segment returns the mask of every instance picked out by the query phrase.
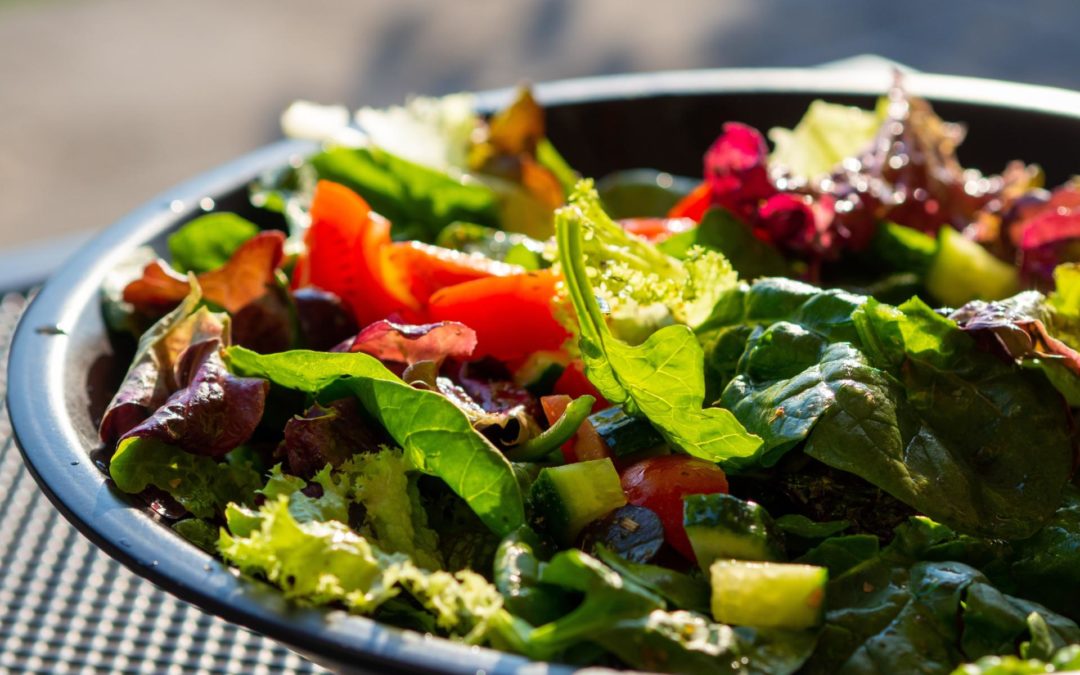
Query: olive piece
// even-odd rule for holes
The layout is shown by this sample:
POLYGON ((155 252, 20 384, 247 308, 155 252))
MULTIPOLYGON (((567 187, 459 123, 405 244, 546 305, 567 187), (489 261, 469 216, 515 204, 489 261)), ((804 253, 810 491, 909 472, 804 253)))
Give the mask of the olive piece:
POLYGON ((586 526, 579 536, 579 547, 587 553, 594 554, 597 545, 601 543, 626 560, 637 563, 649 563, 656 557, 664 542, 664 529, 659 517, 653 510, 641 506, 627 505, 616 509, 586 526))

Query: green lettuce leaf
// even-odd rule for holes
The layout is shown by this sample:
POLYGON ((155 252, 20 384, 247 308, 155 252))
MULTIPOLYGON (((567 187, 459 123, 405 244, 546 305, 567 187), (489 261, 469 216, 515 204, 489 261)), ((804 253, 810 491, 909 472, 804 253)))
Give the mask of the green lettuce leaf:
POLYGON ((879 104, 874 112, 815 99, 794 129, 774 128, 769 130, 768 135, 775 147, 769 162, 783 165, 796 175, 812 180, 826 176, 846 158, 858 155, 871 144, 886 117, 887 107, 879 104))
POLYGON ((745 627, 736 628, 714 622, 698 614, 685 611, 668 612, 656 610, 644 617, 619 621, 598 637, 597 641, 631 667, 644 670, 674 673, 788 675, 799 671, 812 652, 817 640, 816 631, 757 630, 745 627))
POLYGON ((207 214, 197 218, 186 224, 168 238, 168 246, 172 259, 172 267, 181 272, 205 273, 224 265, 240 245, 260 232, 256 225, 241 217, 231 213, 222 212, 207 214))
POLYGON ((371 532, 370 538, 384 550, 406 554, 420 567, 431 570, 442 569, 444 565, 439 550, 438 535, 429 526, 416 483, 408 474, 408 467, 400 450, 384 449, 377 453, 358 454, 343 467, 343 471, 353 477, 354 499, 365 507, 365 529, 371 532))
POLYGON ((213 555, 217 553, 218 527, 207 520, 199 518, 188 518, 172 524, 172 529, 185 539, 202 550, 213 555))
POLYGON ((738 374, 724 390, 720 400, 749 430, 764 439, 763 453, 755 460, 763 466, 772 466, 787 452, 806 439, 825 413, 837 407, 853 406, 866 401, 860 410, 872 416, 872 424, 889 424, 891 411, 887 406, 892 398, 899 395, 882 372, 870 365, 864 355, 848 342, 830 343, 820 336, 794 323, 780 322, 754 332, 738 365, 738 374))
POLYGON ((1049 522, 1031 538, 1015 543, 1004 576, 1014 585, 1016 592, 1080 622, 1080 490, 1070 485, 1065 492, 1065 499, 1049 522))
POLYGON ((290 513, 299 523, 335 520, 344 524, 350 524, 349 510, 352 503, 364 506, 363 523, 359 532, 385 552, 405 554, 419 566, 429 570, 436 570, 444 567, 438 548, 438 535, 427 526, 427 518, 415 481, 411 479, 401 450, 385 447, 377 452, 357 454, 336 469, 327 465, 310 480, 321 487, 321 496, 311 497, 301 492, 310 484, 302 478, 283 473, 280 464, 274 467, 266 484, 259 492, 270 500, 284 495, 289 498, 290 513))
POLYGON ((555 586, 540 584, 541 569, 551 554, 544 542, 529 527, 522 527, 503 538, 499 545, 494 558, 494 583, 502 595, 507 609, 532 625, 542 625, 556 620, 573 609, 574 599, 572 594, 555 586))
POLYGON ((338 182, 354 190, 370 204, 373 209, 391 221, 395 240, 418 239, 432 243, 444 226, 456 221, 464 221, 495 227, 499 225, 497 196, 490 188, 474 183, 464 183, 436 170, 410 162, 378 148, 349 148, 339 147, 330 149, 311 158, 310 162, 320 178, 338 182))
POLYGON ((800 514, 786 514, 775 519, 775 523, 778 529, 788 536, 792 536, 810 540, 832 537, 849 528, 851 523, 845 520, 838 520, 823 522, 816 522, 800 514))
POLYGON ((535 628, 528 638, 533 648, 544 654, 555 654, 581 641, 594 639, 612 624, 624 619, 638 619, 666 606, 664 600, 659 596, 619 574, 594 558, 576 549, 559 552, 540 571, 540 582, 585 595, 584 599, 573 611, 552 622, 535 628))
POLYGON ((1074 349, 1080 350, 1080 263, 1064 263, 1054 269, 1055 290, 1048 298, 1048 306, 1051 313, 1050 322, 1051 333, 1074 349))
MULTIPOLYGON (((593 293, 598 294, 611 308, 616 316, 623 309, 631 314, 654 305, 661 305, 668 310, 676 322, 695 327, 707 318, 720 298, 736 286, 737 275, 723 255, 697 247, 690 248, 682 260, 671 257, 647 242, 628 233, 605 213, 591 181, 586 180, 579 183, 567 206, 556 213, 557 227, 562 223, 562 229, 581 232, 574 257, 583 270, 588 270, 593 293)), ((560 244, 560 260, 565 270, 568 266, 560 244)))
POLYGON ((213 518, 223 513, 228 503, 255 493, 263 485, 260 475, 250 467, 218 462, 209 457, 191 454, 180 449, 151 438, 132 437, 123 440, 116 449, 109 466, 110 476, 119 489, 130 494, 137 494, 152 486, 166 492, 193 515, 199 518, 213 518))
POLYGON ((349 476, 336 472, 328 465, 321 470, 312 478, 311 483, 320 485, 323 493, 318 497, 310 497, 302 492, 309 484, 303 478, 283 473, 280 464, 273 467, 266 484, 259 492, 268 499, 273 500, 280 496, 288 496, 290 512, 298 522, 323 522, 334 520, 349 525, 349 505, 352 500, 349 476))
MULTIPOLYGON (((573 197, 569 206, 559 211, 556 219, 559 256, 568 291, 580 326, 579 344, 589 378, 607 400, 627 407, 630 412, 644 415, 672 445, 694 456, 718 462, 735 462, 754 455, 762 445, 760 439, 747 432, 730 411, 719 408, 703 408, 705 394, 703 350, 693 332, 684 325, 670 325, 654 333, 641 345, 631 346, 612 335, 598 304, 586 267, 584 235, 587 228, 592 234, 594 247, 599 230, 594 226, 597 212, 604 218, 593 192, 586 186, 573 197)), ((676 264, 652 248, 642 249, 640 261, 656 259, 672 270, 676 264)))
POLYGON ((228 364, 237 372, 261 376, 279 386, 321 396, 325 401, 353 394, 404 451, 409 462, 421 471, 440 477, 467 503, 492 531, 503 535, 524 524, 524 509, 521 491, 510 463, 489 441, 475 430, 460 409, 440 394, 411 387, 395 376, 376 359, 362 353, 329 353, 298 350, 263 356, 239 347, 227 351, 228 364))

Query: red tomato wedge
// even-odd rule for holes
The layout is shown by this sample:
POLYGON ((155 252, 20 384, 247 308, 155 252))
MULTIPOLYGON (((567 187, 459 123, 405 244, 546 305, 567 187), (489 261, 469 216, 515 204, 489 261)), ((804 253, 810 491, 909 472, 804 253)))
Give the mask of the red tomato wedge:
POLYGON ((395 269, 405 277, 410 294, 419 302, 426 303, 435 292, 443 288, 474 280, 495 276, 506 276, 523 273, 525 268, 497 261, 478 255, 472 255, 458 251, 415 241, 392 244, 389 248, 388 257, 395 269))
POLYGON ((473 358, 490 356, 503 361, 511 361, 542 350, 554 351, 559 349, 570 336, 567 330, 554 316, 553 307, 559 277, 549 269, 510 276, 482 278, 441 289, 430 297, 427 317, 432 321, 460 321, 477 332, 478 344, 473 358))
POLYGON ((712 204, 712 186, 707 182, 703 182, 696 188, 672 207, 668 214, 668 218, 688 218, 696 222, 700 222, 705 213, 712 204))
POLYGON ((654 244, 660 243, 674 235, 693 229, 697 224, 694 219, 680 217, 678 218, 636 218, 624 219, 619 221, 625 230, 654 244))
POLYGON ((611 405, 588 379, 584 371, 584 366, 580 360, 576 360, 569 363, 553 386, 553 394, 565 395, 571 398, 577 398, 584 395, 592 395, 596 401, 593 405, 592 412, 594 413, 607 408, 611 405))
POLYGON ((716 465, 707 461, 683 455, 668 455, 645 459, 631 466, 622 473, 621 480, 623 489, 630 504, 647 507, 657 513, 664 527, 665 539, 682 555, 691 562, 696 560, 683 526, 683 499, 686 495, 724 493, 729 491, 726 473, 716 465))
POLYGON ((316 188, 311 209, 311 225, 306 235, 307 257, 299 266, 305 282, 336 294, 350 307, 359 325, 363 326, 396 314, 411 317, 420 304, 409 293, 403 270, 395 269, 390 260, 390 222, 373 212, 361 197, 347 187, 328 181, 320 181, 316 188))

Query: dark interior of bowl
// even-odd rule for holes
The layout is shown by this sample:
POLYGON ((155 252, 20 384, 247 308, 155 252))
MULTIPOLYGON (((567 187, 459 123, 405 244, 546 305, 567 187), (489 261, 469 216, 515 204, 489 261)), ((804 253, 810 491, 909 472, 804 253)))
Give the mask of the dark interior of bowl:
MULTIPOLYGON (((97 289, 109 267, 136 246, 148 243, 161 247, 168 232, 201 213, 196 205, 202 197, 213 197, 217 210, 234 211, 269 228, 281 226, 280 218, 250 206, 245 185, 256 173, 295 154, 296 146, 265 150, 259 161, 244 161, 176 190, 119 224, 81 253, 45 290, 27 314, 17 336, 10 369, 10 409, 18 439, 33 473, 53 500, 84 533, 125 564, 188 601, 298 647, 320 660, 340 668, 407 666, 420 670, 463 672, 511 670, 523 664, 520 659, 413 636, 360 619, 335 618, 328 624, 324 611, 290 608, 274 591, 237 578, 156 522, 130 499, 106 486, 102 475, 77 463, 96 447, 96 423, 127 367, 131 344, 107 339, 97 303, 97 289), (169 208, 178 197, 184 208, 169 208)), ((815 97, 870 107, 875 96, 847 94, 842 86, 826 91, 782 92, 786 84, 797 84, 789 70, 783 77, 763 75, 756 86, 706 92, 649 94, 651 84, 662 82, 662 75, 641 78, 634 94, 585 101, 580 95, 548 98, 548 134, 570 163, 585 175, 600 176, 618 169, 648 167, 699 177, 702 154, 726 120, 744 121, 761 129, 793 125, 815 97)), ((1063 180, 1077 168, 1076 158, 1067 149, 1080 146, 1080 122, 1073 116, 1040 108, 1000 107, 977 102, 935 101, 936 109, 946 119, 966 122, 970 134, 960 153, 963 163, 993 173, 1015 158, 1042 164, 1051 183, 1063 180)))

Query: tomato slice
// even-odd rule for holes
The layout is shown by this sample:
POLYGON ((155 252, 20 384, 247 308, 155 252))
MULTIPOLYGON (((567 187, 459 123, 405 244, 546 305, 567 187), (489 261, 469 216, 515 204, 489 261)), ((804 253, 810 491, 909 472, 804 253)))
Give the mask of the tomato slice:
POLYGON ((712 204, 712 187, 708 182, 704 182, 673 206, 668 214, 668 218, 688 218, 696 222, 700 222, 705 213, 712 204))
POLYGON ((505 362, 524 357, 538 351, 557 351, 570 336, 567 330, 554 316, 553 309, 559 277, 550 269, 509 276, 481 278, 441 289, 431 296, 428 309, 429 319, 435 321, 460 321, 476 331, 478 342, 473 358, 490 356, 505 362))
POLYGON ((401 270, 394 268, 388 256, 390 245, 390 222, 371 210, 361 197, 347 187, 328 181, 320 181, 316 188, 311 209, 311 225, 306 234, 307 258, 300 263, 301 283, 305 282, 336 294, 348 305, 361 326, 395 315, 413 315, 420 305, 409 292, 401 270))
POLYGON ((404 275, 411 295, 419 302, 426 303, 435 292, 443 288, 478 279, 494 276, 506 276, 523 273, 525 268, 493 260, 480 255, 471 255, 463 252, 415 241, 391 244, 388 256, 393 267, 404 275))
POLYGON ((677 234, 693 229, 697 225, 696 221, 690 218, 681 217, 677 218, 638 218, 624 219, 619 221, 625 230, 630 233, 645 239, 651 243, 657 244, 677 234))
POLYGON ((724 493, 729 491, 726 475, 717 465, 707 461, 683 455, 668 455, 645 459, 631 466, 622 473, 621 480, 629 504, 646 507, 657 513, 664 527, 665 539, 682 555, 691 562, 695 561, 692 548, 683 526, 683 499, 686 495, 724 493))

